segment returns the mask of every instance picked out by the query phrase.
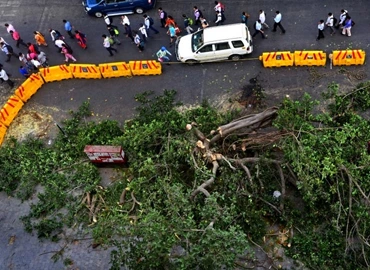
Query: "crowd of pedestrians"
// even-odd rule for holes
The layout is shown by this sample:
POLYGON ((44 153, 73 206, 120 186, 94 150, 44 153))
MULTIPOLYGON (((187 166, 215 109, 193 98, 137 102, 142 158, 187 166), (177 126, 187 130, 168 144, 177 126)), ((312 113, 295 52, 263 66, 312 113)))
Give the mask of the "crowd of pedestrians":
MULTIPOLYGON (((213 7, 215 16, 214 20, 209 22, 197 6, 193 6, 192 14, 182 14, 182 26, 178 25, 175 19, 162 8, 158 7, 157 14, 158 18, 154 19, 147 14, 143 14, 142 22, 134 26, 130 22, 129 18, 125 15, 121 16, 119 23, 120 27, 114 24, 112 18, 105 13, 103 17, 107 28, 107 33, 102 34, 102 47, 106 49, 110 57, 119 52, 116 46, 120 46, 122 43, 120 39, 120 32, 124 32, 124 34, 141 53, 154 33, 155 36, 161 32, 154 26, 157 19, 161 28, 166 28, 166 32, 169 37, 169 48, 174 45, 178 37, 182 34, 190 34, 201 29, 208 28, 211 24, 216 26, 223 25, 226 20, 225 11, 225 5, 219 1, 215 1, 213 7)), ((5 27, 11 38, 15 41, 15 45, 17 49, 22 50, 19 46, 24 46, 24 52, 16 53, 11 44, 0 37, 0 48, 6 56, 5 62, 9 62, 13 56, 18 59, 20 63, 19 71, 25 78, 40 68, 48 66, 48 59, 45 53, 40 48, 48 46, 47 39, 43 33, 39 31, 34 30, 34 43, 30 42, 26 42, 22 39, 20 34, 12 24, 5 23, 5 27)), ((337 29, 341 28, 342 35, 351 36, 351 29, 354 23, 349 15, 347 10, 342 9, 337 20, 330 11, 325 22, 322 18, 318 23, 318 33, 317 40, 325 38, 324 31, 329 27, 331 36, 335 34, 337 29)), ((253 30, 250 24, 251 15, 244 11, 241 14, 241 22, 250 28, 253 32, 252 37, 255 38, 258 34, 264 39, 268 38, 265 32, 270 28, 266 21, 267 16, 264 10, 260 10, 253 25, 253 30)), ((63 34, 56 29, 49 29, 50 38, 58 50, 64 57, 65 62, 71 61, 76 62, 77 60, 73 55, 73 50, 66 40, 63 34)), ((64 19, 62 21, 65 32, 72 42, 76 42, 84 50, 88 48, 87 43, 87 36, 82 32, 74 27, 70 21, 64 19)), ((279 10, 274 12, 272 32, 276 32, 278 27, 283 35, 287 32, 282 24, 283 17, 279 10)), ((160 50, 155 54, 160 62, 170 62, 172 54, 167 50, 165 46, 161 46, 160 50)), ((12 83, 0 63, 0 79, 7 82, 11 87, 12 83)))

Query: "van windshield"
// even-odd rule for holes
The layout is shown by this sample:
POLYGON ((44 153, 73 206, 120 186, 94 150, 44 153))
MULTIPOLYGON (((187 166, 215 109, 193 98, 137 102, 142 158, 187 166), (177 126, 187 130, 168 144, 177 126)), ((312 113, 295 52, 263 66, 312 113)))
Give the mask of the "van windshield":
POLYGON ((198 50, 203 44, 203 30, 201 30, 193 34, 192 39, 192 51, 194 52, 198 50))

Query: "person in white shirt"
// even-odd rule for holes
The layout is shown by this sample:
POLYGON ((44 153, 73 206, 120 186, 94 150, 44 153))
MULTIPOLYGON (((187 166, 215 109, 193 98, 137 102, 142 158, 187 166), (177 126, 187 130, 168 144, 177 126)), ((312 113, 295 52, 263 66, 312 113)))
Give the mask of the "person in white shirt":
POLYGON ((323 32, 325 24, 324 25, 324 20, 320 20, 318 24, 318 36, 316 40, 320 40, 321 38, 325 38, 323 32))
POLYGON ((343 28, 347 15, 348 11, 343 9, 342 8, 341 13, 339 17, 339 22, 337 26, 338 29, 341 26, 343 28))
POLYGON ((220 2, 216 1, 213 3, 215 3, 215 7, 214 8, 215 12, 219 11, 221 14, 222 10, 222 7, 220 2))
POLYGON ((281 23, 282 17, 281 13, 278 11, 276 11, 276 15, 274 19, 274 26, 272 31, 275 32, 276 32, 276 29, 278 25, 281 30, 284 35, 285 33, 286 32, 281 23))
POLYGON ((5 70, 0 67, 0 79, 2 83, 3 81, 7 82, 10 87, 12 88, 14 86, 14 82, 10 80, 5 70))
POLYGON ((62 45, 66 43, 64 41, 60 39, 56 39, 55 41, 55 45, 58 49, 59 53, 61 52, 63 46, 62 45))
POLYGON ((223 24, 223 17, 222 12, 218 11, 216 11, 216 19, 215 24, 218 26, 222 24, 223 24))
POLYGON ((260 19, 258 19, 255 23, 255 32, 252 36, 253 38, 259 33, 261 33, 263 39, 267 38, 266 37, 264 34, 264 32, 262 30, 262 25, 260 19))
POLYGON ((326 28, 330 28, 331 30, 331 35, 335 34, 334 23, 334 17, 332 13, 328 13, 328 17, 326 21, 326 28))
POLYGON ((109 56, 113 56, 112 50, 113 52, 114 50, 117 54, 119 52, 114 48, 111 46, 111 44, 109 40, 109 36, 108 38, 106 34, 102 35, 103 41, 103 47, 109 52, 109 56))
POLYGON ((141 39, 145 42, 146 42, 148 35, 147 36, 146 26, 142 23, 140 23, 140 27, 139 30, 141 34, 141 39))
POLYGON ((122 15, 124 16, 121 16, 121 20, 122 18, 121 23, 122 25, 126 25, 124 24, 130 25, 130 21, 128 17, 126 15, 122 15))
POLYGON ((103 17, 105 22, 107 26, 110 26, 112 23, 112 19, 106 14, 102 14, 105 16, 103 17))
POLYGON ((268 29, 270 27, 266 24, 265 20, 266 22, 266 16, 264 11, 262 10, 260 10, 259 19, 261 23, 261 24, 264 28, 268 29))
POLYGON ((13 25, 6 23, 5 22, 5 26, 8 33, 10 33, 10 31, 16 32, 15 27, 14 29, 13 25))

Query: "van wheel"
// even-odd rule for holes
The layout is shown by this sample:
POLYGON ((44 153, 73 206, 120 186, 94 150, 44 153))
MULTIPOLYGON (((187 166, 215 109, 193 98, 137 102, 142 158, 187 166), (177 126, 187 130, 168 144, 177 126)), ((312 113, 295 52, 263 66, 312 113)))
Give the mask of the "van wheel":
POLYGON ((96 12, 95 15, 97 18, 100 18, 104 15, 100 12, 96 12))
POLYGON ((189 65, 193 65, 197 63, 197 61, 192 59, 188 60, 186 60, 185 63, 189 65))
POLYGON ((138 7, 138 8, 135 9, 135 13, 139 14, 143 14, 144 12, 143 8, 138 7))
POLYGON ((230 59, 233 61, 237 61, 240 60, 241 56, 240 58, 240 55, 232 55, 231 57, 230 55, 230 59))

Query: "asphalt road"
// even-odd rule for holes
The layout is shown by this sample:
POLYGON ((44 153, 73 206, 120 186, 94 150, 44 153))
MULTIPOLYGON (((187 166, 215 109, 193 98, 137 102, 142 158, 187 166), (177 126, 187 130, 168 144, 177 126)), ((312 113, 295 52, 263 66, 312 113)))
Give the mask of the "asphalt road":
MULTIPOLYGON (((263 40, 258 35, 254 42, 254 52, 241 62, 212 63, 190 66, 178 63, 163 66, 163 75, 153 76, 95 80, 71 80, 45 84, 23 109, 43 107, 57 108, 53 114, 55 121, 60 121, 66 111, 77 108, 84 100, 90 100, 94 113, 99 119, 106 118, 115 119, 121 122, 132 117, 136 104, 134 96, 142 91, 151 90, 159 94, 165 89, 177 89, 178 99, 186 104, 195 104, 207 99, 216 103, 240 92, 243 86, 248 85, 250 79, 257 76, 265 92, 268 105, 278 104, 287 93, 295 99, 307 92, 317 98, 331 81, 340 82, 343 92, 359 82, 347 75, 360 72, 368 76, 369 66, 347 67, 345 74, 337 72, 344 69, 336 67, 329 70, 329 66, 310 69, 305 67, 265 69, 257 58, 262 52, 284 50, 322 50, 328 53, 335 49, 363 49, 367 52, 370 45, 368 31, 370 20, 368 13, 370 6, 370 0, 355 0, 350 2, 342 0, 287 0, 239 1, 225 0, 227 23, 239 22, 241 12, 245 11, 251 14, 250 27, 257 18, 259 9, 264 9, 267 14, 267 23, 272 27, 274 11, 279 9, 283 16, 282 23, 287 31, 284 36, 278 30, 275 34, 267 30, 268 39, 263 40), (352 31, 352 37, 343 37, 338 31, 336 35, 330 37, 328 29, 324 40, 316 41, 318 20, 327 18, 327 12, 333 12, 338 19, 341 8, 347 9, 356 23, 352 31)), ((102 34, 107 33, 104 20, 86 16, 80 0, 0 0, 0 35, 11 44, 15 45, 5 30, 4 23, 12 23, 25 41, 33 41, 32 31, 37 30, 47 33, 49 28, 55 28, 64 33, 62 19, 70 20, 74 27, 88 35, 88 49, 84 51, 74 42, 67 38, 79 63, 97 63, 149 59, 155 59, 154 55, 161 46, 168 46, 169 38, 159 24, 156 14, 156 9, 147 13, 157 20, 155 24, 161 33, 149 39, 144 52, 140 53, 130 40, 123 36, 123 27, 120 25, 122 44, 117 55, 109 58, 107 52, 102 46, 102 34)), ((35 236, 22 233, 23 229, 17 217, 25 213, 27 206, 21 206, 17 201, 0 194, 0 241, 0 269, 63 269, 62 262, 55 265, 48 260, 52 254, 39 255, 45 252, 58 248, 58 244, 50 243, 39 243, 35 236), (15 244, 7 244, 12 235, 18 235, 15 244)), ((71 246, 65 253, 75 261, 75 266, 79 269, 106 269, 110 255, 104 251, 92 251, 88 244, 81 244, 75 247, 71 246)), ((185 13, 192 16, 192 6, 197 5, 211 22, 214 17, 213 1, 204 1, 171 0, 158 2, 156 7, 161 7, 176 19, 181 27, 181 15, 185 13)), ((5 55, 0 51, 0 62, 19 84, 23 81, 18 74, 19 61, 13 58, 10 63, 5 63, 5 55)), ((50 65, 62 64, 65 58, 59 54, 49 39, 50 47, 43 49, 50 58, 50 65)), ((11 92, 3 83, 0 87, 0 101, 6 100, 11 92)), ((141 15, 129 15, 134 30, 143 20, 141 15)), ((113 23, 118 24, 118 16, 113 23)), ((20 49, 25 52, 25 48, 20 49)))

